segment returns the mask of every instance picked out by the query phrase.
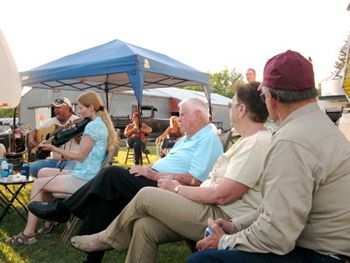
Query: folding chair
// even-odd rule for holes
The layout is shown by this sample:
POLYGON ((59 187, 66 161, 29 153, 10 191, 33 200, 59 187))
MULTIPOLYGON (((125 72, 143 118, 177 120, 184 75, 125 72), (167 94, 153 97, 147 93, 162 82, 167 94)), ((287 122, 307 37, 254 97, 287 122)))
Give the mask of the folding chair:
MULTIPOLYGON (((134 149, 129 146, 127 142, 126 143, 127 149, 124 164, 126 164, 128 160, 134 160, 134 149)), ((142 158, 144 158, 145 157, 148 163, 149 165, 150 163, 150 161, 147 153, 144 153, 142 150, 142 158)))
MULTIPOLYGON (((60 241, 64 243, 68 241, 79 220, 76 216, 72 216, 66 224, 65 230, 63 232, 60 237, 60 241)), ((117 156, 119 152, 119 148, 120 148, 118 144, 117 144, 113 146, 113 147, 108 153, 105 158, 104 162, 102 164, 101 169, 105 168, 117 162, 113 158, 117 156)), ((53 197, 59 199, 63 199, 67 198, 71 196, 71 194, 59 193, 52 193, 53 197)))
POLYGON ((241 136, 237 134, 234 134, 232 130, 229 130, 229 131, 221 133, 219 137, 220 137, 221 144, 222 142, 224 152, 226 152, 241 136))

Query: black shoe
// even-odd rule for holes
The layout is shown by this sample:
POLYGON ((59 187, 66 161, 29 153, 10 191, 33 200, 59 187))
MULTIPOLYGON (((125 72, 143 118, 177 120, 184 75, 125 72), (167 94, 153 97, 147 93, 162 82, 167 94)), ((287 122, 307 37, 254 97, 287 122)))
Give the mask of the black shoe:
POLYGON ((28 210, 33 214, 39 218, 45 220, 63 223, 67 222, 70 218, 70 213, 68 209, 59 201, 57 201, 52 203, 48 203, 42 202, 34 201, 28 204, 28 210))

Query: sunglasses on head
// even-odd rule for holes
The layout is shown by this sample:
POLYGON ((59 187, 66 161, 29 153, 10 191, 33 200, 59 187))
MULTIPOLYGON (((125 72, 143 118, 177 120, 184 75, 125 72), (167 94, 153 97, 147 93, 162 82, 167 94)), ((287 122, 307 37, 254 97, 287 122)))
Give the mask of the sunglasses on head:
POLYGON ((64 99, 62 98, 56 98, 54 101, 55 104, 61 104, 65 103, 64 99))

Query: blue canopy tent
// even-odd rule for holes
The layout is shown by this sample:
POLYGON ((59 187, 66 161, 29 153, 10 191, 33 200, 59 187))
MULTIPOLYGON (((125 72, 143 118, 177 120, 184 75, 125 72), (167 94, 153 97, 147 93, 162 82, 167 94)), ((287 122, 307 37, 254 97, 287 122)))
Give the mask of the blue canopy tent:
POLYGON ((179 87, 195 85, 202 85, 206 94, 210 109, 210 91, 209 87, 208 74, 200 72, 188 66, 165 55, 130 44, 116 40, 85 50, 69 55, 27 71, 20 73, 23 86, 29 86, 34 88, 85 91, 91 89, 105 93, 107 110, 109 110, 109 103, 108 94, 133 89, 139 106, 142 104, 142 100, 143 88, 148 89, 164 87, 179 87))
POLYGON ((143 88, 150 89, 164 87, 179 87, 195 85, 202 85, 206 94, 210 110, 211 108, 210 94, 208 74, 200 72, 165 55, 133 45, 118 40, 114 40, 105 44, 75 53, 40 66, 31 70, 20 73, 23 86, 29 86, 34 88, 84 91, 91 89, 105 93, 107 111, 109 108, 109 101, 108 94, 132 89, 136 97, 140 121, 141 126, 141 111, 143 88))

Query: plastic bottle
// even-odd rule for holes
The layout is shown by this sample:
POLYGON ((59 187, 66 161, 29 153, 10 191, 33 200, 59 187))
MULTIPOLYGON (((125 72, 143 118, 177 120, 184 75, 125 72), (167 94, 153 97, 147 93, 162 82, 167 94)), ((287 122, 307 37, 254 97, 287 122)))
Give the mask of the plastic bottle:
POLYGON ((1 171, 2 177, 8 177, 9 175, 9 173, 8 164, 6 160, 4 160, 3 162, 2 160, 1 167, 1 171))
POLYGON ((1 165, 3 161, 4 160, 0 160, 0 179, 2 176, 1 165))
POLYGON ((13 173, 14 165, 12 163, 8 163, 8 169, 9 175, 12 175, 13 173))
POLYGON ((205 230, 204 237, 206 237, 210 235, 211 235, 212 231, 210 227, 208 226, 205 230))

